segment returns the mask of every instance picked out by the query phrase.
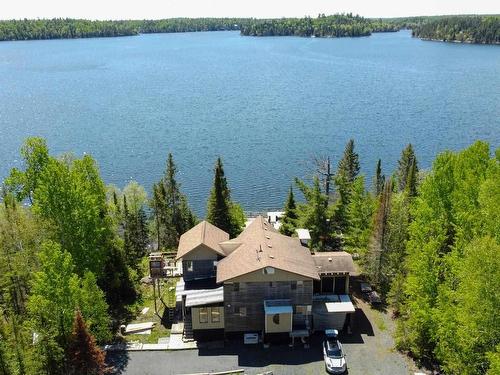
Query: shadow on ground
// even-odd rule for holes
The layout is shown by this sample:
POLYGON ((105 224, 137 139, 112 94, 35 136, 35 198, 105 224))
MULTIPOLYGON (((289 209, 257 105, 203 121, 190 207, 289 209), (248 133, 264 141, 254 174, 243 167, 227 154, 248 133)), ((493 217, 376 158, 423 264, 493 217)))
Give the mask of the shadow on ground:
POLYGON ((275 344, 264 350, 262 344, 249 346, 242 343, 241 340, 233 340, 226 342, 224 348, 216 349, 199 349, 199 356, 211 356, 232 355, 238 357, 238 365, 242 367, 266 367, 270 365, 301 365, 322 360, 323 356, 321 346, 322 340, 319 335, 315 335, 310 342, 310 349, 304 349, 303 345, 296 344, 295 348, 291 348, 286 344, 275 344))
POLYGON ((129 352, 125 351, 119 351, 115 352, 106 352, 106 363, 111 369, 111 374, 119 375, 125 372, 128 366, 129 360, 129 352))

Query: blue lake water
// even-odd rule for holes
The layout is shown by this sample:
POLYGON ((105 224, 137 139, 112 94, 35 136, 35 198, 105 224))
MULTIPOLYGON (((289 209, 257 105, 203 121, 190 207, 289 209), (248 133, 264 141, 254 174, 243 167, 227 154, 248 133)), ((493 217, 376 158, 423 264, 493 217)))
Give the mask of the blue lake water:
POLYGON ((281 207, 294 176, 307 177, 313 155, 330 155, 336 164, 348 139, 354 137, 364 173, 370 181, 377 158, 382 158, 384 172, 392 173, 404 145, 414 143, 421 167, 428 168, 438 151, 461 149, 477 139, 489 141, 494 148, 500 146, 500 47, 426 42, 410 37, 408 30, 362 38, 329 39, 284 37, 263 38, 243 37, 237 32, 159 34, 117 38, 13 42, 0 42, 0 180, 6 176, 11 167, 20 166, 19 149, 26 136, 37 135, 47 138, 52 153, 72 151, 77 155, 90 152, 97 160, 105 181, 122 187, 132 178, 149 188, 163 173, 167 153, 172 152, 179 168, 179 178, 192 206, 198 214, 203 214, 212 180, 212 167, 218 155, 222 156, 233 196, 247 211, 281 207))

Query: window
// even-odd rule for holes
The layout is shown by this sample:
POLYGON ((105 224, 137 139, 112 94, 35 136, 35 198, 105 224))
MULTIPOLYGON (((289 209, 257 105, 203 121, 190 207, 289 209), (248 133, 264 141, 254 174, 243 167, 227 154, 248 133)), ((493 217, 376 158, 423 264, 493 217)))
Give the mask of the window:
POLYGON ((264 275, 269 274, 274 274, 275 272, 274 268, 272 267, 266 267, 263 269, 263 273, 264 275))
POLYGON ((307 306, 305 305, 297 305, 296 304, 295 309, 296 314, 300 314, 305 315, 307 314, 307 306))
POLYGON ((239 283, 235 282, 234 284, 233 282, 233 290, 234 292, 238 292, 240 288, 238 287, 240 287, 239 283))
POLYGON ((211 321, 212 323, 216 323, 220 322, 220 311, 218 307, 212 307, 211 310, 211 321))
POLYGON ((302 287, 303 287, 303 281, 301 280, 299 281, 297 281, 297 286, 302 287))
POLYGON ((241 317, 246 317, 247 315, 247 311, 246 307, 239 307, 238 311, 237 311, 241 317))
POLYGON ((291 290, 296 290, 297 288, 297 281, 291 281, 291 290))
POLYGON ((208 308, 200 308, 199 313, 199 322, 202 323, 208 323, 208 308))
POLYGON ((280 323, 280 315, 278 314, 274 314, 272 318, 273 323, 277 325, 281 324, 280 323))
POLYGON ((186 261, 185 263, 187 271, 189 272, 193 272, 193 261, 186 261))

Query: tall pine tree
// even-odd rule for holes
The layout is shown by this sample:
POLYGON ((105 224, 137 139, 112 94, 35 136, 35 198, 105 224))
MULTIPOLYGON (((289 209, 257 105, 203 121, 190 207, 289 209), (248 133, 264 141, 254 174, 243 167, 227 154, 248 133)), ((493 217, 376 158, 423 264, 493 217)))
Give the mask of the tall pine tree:
POLYGON ((374 178, 373 183, 373 191, 375 195, 376 196, 377 196, 382 192, 385 181, 385 175, 382 174, 381 159, 378 159, 374 178))
POLYGON ((359 156, 354 150, 354 140, 350 139, 346 145, 343 156, 338 165, 337 175, 345 179, 348 183, 352 183, 359 173, 360 169, 359 160, 359 156))
POLYGON ((180 190, 180 184, 176 181, 177 167, 170 152, 169 152, 165 173, 160 182, 154 185, 153 190, 153 198, 151 204, 155 219, 155 225, 157 233, 158 249, 165 248, 176 248, 180 237, 183 233, 195 225, 196 219, 188 205, 186 196, 180 190))
POLYGON ((392 181, 389 180, 385 182, 383 191, 379 198, 378 206, 375 215, 373 233, 370 242, 366 259, 365 260, 365 269, 366 269, 371 282, 375 287, 385 289, 387 286, 386 273, 384 272, 387 262, 388 238, 388 223, 391 207, 392 185, 392 181))
POLYGON ((408 177, 410 173, 413 173, 413 178, 417 179, 416 178, 418 174, 418 164, 414 150, 412 144, 408 144, 402 152, 400 160, 398 162, 397 178, 399 191, 403 191, 406 189, 408 181, 408 177), (413 168, 413 172, 409 172, 412 170, 413 168))
POLYGON ((297 225, 297 219, 298 219, 296 203, 295 201, 292 187, 290 187, 289 193, 287 199, 284 210, 284 215, 281 220, 280 233, 288 236, 292 236, 295 232, 297 225))
POLYGON ((207 221, 230 234, 231 239, 232 238, 239 234, 239 228, 237 228, 231 215, 231 208, 230 193, 224 173, 222 162, 220 156, 217 160, 214 172, 214 183, 208 200, 207 209, 207 221))

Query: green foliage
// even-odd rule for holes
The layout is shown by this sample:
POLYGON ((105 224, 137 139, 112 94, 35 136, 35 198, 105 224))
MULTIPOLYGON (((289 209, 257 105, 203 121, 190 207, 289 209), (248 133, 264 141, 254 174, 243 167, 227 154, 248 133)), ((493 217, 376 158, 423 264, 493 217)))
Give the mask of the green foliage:
POLYGON ((99 284, 105 292, 107 302, 110 306, 114 315, 120 315, 126 308, 126 306, 132 304, 137 297, 137 292, 132 279, 130 269, 127 267, 124 252, 115 244, 110 247, 105 264, 102 276, 99 280, 99 284))
POLYGON ((168 153, 167 166, 165 173, 160 182, 154 185, 153 190, 153 198, 151 202, 156 224, 155 228, 158 244, 158 249, 164 248, 173 249, 177 247, 180 236, 189 229, 196 224, 196 218, 188 206, 187 199, 184 194, 180 191, 180 185, 176 180, 177 167, 174 162, 172 154, 168 153))
POLYGON ((365 189, 364 180, 364 176, 358 176, 353 182, 351 193, 350 201, 347 206, 347 216, 348 224, 345 239, 346 250, 350 252, 357 252, 364 253, 368 245, 372 227, 371 229, 372 224, 371 220, 375 209, 375 202, 373 198, 365 189))
POLYGON ((499 161, 490 157, 488 144, 477 142, 469 148, 458 153, 445 152, 436 158, 431 172, 422 183, 411 214, 415 221, 410 225, 406 259, 404 266, 407 276, 402 284, 401 317, 398 323, 397 342, 399 347, 410 351, 418 358, 433 358, 439 361, 447 373, 481 374, 487 370, 486 353, 498 344, 499 321, 498 316, 499 295, 494 285, 498 285, 500 278, 498 272, 500 231, 498 231, 498 212, 500 208, 500 192, 497 186, 500 178, 499 161))
POLYGON ((245 220, 243 212, 240 206, 231 201, 230 192, 224 172, 221 158, 218 157, 214 171, 214 182, 207 204, 207 221, 230 234, 230 238, 236 237, 241 231, 244 225, 245 220))
POLYGON ((63 349, 70 334, 75 309, 80 308, 83 314, 89 321, 90 330, 101 343, 110 338, 109 325, 109 318, 107 314, 108 307, 104 299, 104 294, 97 285, 95 276, 88 270, 81 280, 75 272, 75 268, 71 255, 67 252, 62 250, 58 244, 51 242, 45 242, 42 246, 39 256, 42 270, 34 273, 31 293, 28 303, 28 308, 34 330, 42 335, 52 335, 63 349))
POLYGON ((354 140, 350 139, 346 145, 344 151, 343 156, 339 162, 337 172, 337 176, 345 180, 349 183, 353 183, 355 179, 359 173, 360 169, 359 160, 359 156, 354 150, 354 140))
POLYGON ((498 310, 500 303, 500 292, 498 288, 500 281, 500 245, 497 240, 490 237, 483 237, 474 240, 463 249, 463 254, 450 254, 451 257, 458 256, 451 263, 450 275, 446 275, 448 280, 453 274, 453 282, 457 286, 445 285, 439 291, 437 309, 435 318, 437 325, 437 339, 436 356, 441 362, 447 373, 456 374, 484 374, 488 367, 487 353, 500 344, 500 317, 498 310))
POLYGON ((18 200, 21 201, 25 199, 29 199, 30 203, 33 203, 33 194, 38 185, 40 177, 45 167, 49 161, 49 153, 48 148, 44 139, 37 137, 29 137, 25 142, 21 148, 21 155, 26 170, 22 171, 16 168, 12 168, 10 175, 6 180, 5 183, 9 191, 14 192, 18 200))
POLYGON ((382 192, 385 181, 385 175, 382 174, 381 159, 378 159, 374 178, 373 183, 373 192, 375 196, 379 196, 382 192))
POLYGON ((279 231, 283 234, 288 236, 292 236, 294 234, 297 227, 297 221, 298 217, 297 212, 297 208, 294 196, 292 187, 290 187, 289 193, 285 205, 283 218, 282 216, 281 221, 281 225, 279 231))
POLYGON ((241 35, 260 36, 301 36, 308 37, 312 36, 319 37, 345 37, 368 36, 373 32, 388 31, 397 31, 399 28, 392 24, 387 23, 381 20, 372 20, 350 14, 337 14, 330 16, 320 15, 316 18, 307 17, 303 18, 260 19, 252 19, 241 25, 241 35))
POLYGON ((471 43, 492 44, 500 44, 500 16, 450 16, 446 17, 440 17, 424 21, 413 26, 413 36, 425 39, 471 43))
POLYGON ((110 372, 105 363, 105 353, 96 345, 94 337, 88 332, 87 327, 80 311, 77 310, 75 315, 72 334, 69 341, 68 350, 68 371, 70 375, 102 375, 110 372))
POLYGON ((301 181, 297 179, 296 180, 297 185, 304 195, 307 203, 301 206, 301 224, 310 231, 311 238, 310 245, 311 248, 319 251, 325 251, 331 243, 331 230, 329 222, 328 201, 328 197, 321 191, 319 179, 315 176, 312 187, 308 186, 301 181))
POLYGON ((391 210, 392 194, 392 181, 390 180, 385 182, 383 191, 379 198, 375 214, 373 226, 373 231, 364 263, 365 269, 371 283, 380 290, 385 291, 389 282, 386 271, 388 254, 388 223, 391 210))
POLYGON ((500 373, 500 345, 497 345, 495 351, 489 352, 488 351, 487 355, 489 362, 489 368, 486 374, 489 375, 499 375, 500 373))
POLYGON ((87 155, 81 159, 65 162, 51 158, 40 176, 39 183, 34 195, 34 203, 33 210, 49 224, 49 230, 53 235, 53 239, 72 255, 79 274, 82 275, 86 269, 90 270, 100 277, 102 272, 108 248, 113 237, 111 222, 107 214, 106 197, 105 188, 93 159, 87 155))
POLYGON ((174 18, 170 19, 148 20, 93 21, 78 19, 54 19, 18 20, 0 21, 0 40, 54 39, 69 38, 110 37, 127 36, 136 35, 140 33, 162 33, 229 30, 236 30, 247 20, 238 18, 174 18))
POLYGON ((416 184, 418 172, 418 165, 415 153, 411 144, 408 144, 402 152, 400 160, 398 162, 397 178, 399 191, 407 190, 412 196, 416 195, 416 184))

